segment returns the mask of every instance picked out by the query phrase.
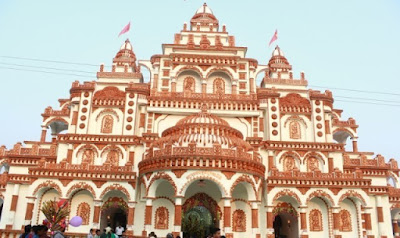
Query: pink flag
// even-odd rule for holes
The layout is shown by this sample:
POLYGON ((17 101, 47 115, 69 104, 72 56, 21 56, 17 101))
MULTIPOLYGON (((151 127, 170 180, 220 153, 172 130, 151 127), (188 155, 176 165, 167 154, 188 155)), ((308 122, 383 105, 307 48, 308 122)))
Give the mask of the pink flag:
POLYGON ((269 43, 269 46, 275 41, 278 39, 278 34, 277 29, 274 34, 269 43))
POLYGON ((118 37, 123 34, 129 31, 130 29, 130 21, 122 30, 119 34, 118 37))

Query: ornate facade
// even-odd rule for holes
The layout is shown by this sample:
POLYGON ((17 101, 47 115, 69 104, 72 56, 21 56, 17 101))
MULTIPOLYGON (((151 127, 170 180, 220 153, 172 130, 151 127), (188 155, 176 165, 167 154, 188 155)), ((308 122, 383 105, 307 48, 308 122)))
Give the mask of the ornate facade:
POLYGON ((123 225, 130 236, 144 236, 152 231, 162 237, 168 233, 205 235, 211 227, 219 227, 227 237, 276 237, 283 234, 287 237, 390 237, 399 236, 398 223, 400 208, 399 171, 396 159, 386 160, 380 155, 357 150, 357 125, 354 119, 342 119, 342 110, 335 108, 332 93, 308 89, 304 72, 296 79, 291 66, 280 48, 276 47, 267 65, 260 65, 256 59, 246 58, 246 47, 236 46, 234 37, 228 34, 226 25, 220 26, 218 20, 208 6, 204 4, 174 38, 172 44, 163 44, 161 54, 153 55, 150 60, 137 61, 130 41, 126 40, 114 58, 110 72, 102 64, 94 82, 73 82, 69 98, 59 100, 60 109, 45 108, 40 140, 14 144, 13 148, 0 147, 0 160, 3 172, 0 176, 0 199, 2 207, 0 230, 3 237, 16 237, 24 224, 40 224, 44 218, 40 211, 42 202, 51 199, 69 199, 70 217, 80 215, 84 221, 80 227, 67 227, 68 234, 86 234, 90 228, 123 225), (145 83, 141 72, 145 67, 150 73, 150 81, 145 83), (346 141, 352 141, 353 151, 345 151, 346 141), (260 85, 256 85, 257 75, 264 75, 260 85), (48 130, 52 140, 46 140, 48 130))

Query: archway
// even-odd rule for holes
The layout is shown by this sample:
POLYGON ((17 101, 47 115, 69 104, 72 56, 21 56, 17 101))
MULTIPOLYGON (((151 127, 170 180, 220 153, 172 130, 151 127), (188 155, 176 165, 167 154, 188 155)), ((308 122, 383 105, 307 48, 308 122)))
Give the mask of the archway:
POLYGON ((295 208, 289 203, 283 202, 279 202, 273 211, 274 216, 275 216, 273 224, 274 232, 274 237, 277 238, 295 238, 299 237, 299 233, 298 214, 295 208))
POLYGON ((120 197, 111 197, 106 201, 104 202, 101 208, 101 212, 100 229, 102 230, 108 226, 115 230, 115 228, 119 225, 120 225, 126 229, 127 221, 127 216, 128 206, 126 202, 120 197))
POLYGON ((184 234, 184 237, 188 236, 189 237, 206 237, 210 232, 212 228, 219 227, 219 222, 221 218, 222 214, 221 210, 216 201, 205 193, 197 193, 185 201, 182 207, 183 216, 182 221, 182 230, 184 234))

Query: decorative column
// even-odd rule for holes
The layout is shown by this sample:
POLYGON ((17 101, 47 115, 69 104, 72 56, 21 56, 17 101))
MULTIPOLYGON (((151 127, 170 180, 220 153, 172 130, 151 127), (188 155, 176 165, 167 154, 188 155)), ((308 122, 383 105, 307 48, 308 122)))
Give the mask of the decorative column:
POLYGON ((353 137, 352 140, 353 152, 358 152, 358 144, 357 143, 358 137, 353 137))
POLYGON ((102 202, 101 200, 94 200, 94 210, 93 223, 93 227, 98 228, 100 228, 100 214, 101 210, 102 202))
POLYGON ((147 198, 146 202, 145 213, 144 231, 148 231, 153 230, 152 227, 152 199, 148 198, 147 198))
POLYGON ((19 191, 20 185, 18 184, 14 184, 13 191, 11 199, 10 211, 9 216, 9 224, 6 226, 12 227, 14 223, 15 215, 17 207, 19 196, 19 191))
POLYGON ((206 94, 207 92, 207 81, 203 79, 202 82, 202 91, 201 89, 202 94, 206 94))
POLYGON ((237 80, 233 80, 232 83, 232 94, 237 94, 237 80))
POLYGON ((32 219, 33 215, 34 206, 36 198, 37 197, 26 197, 28 201, 27 202, 25 217, 25 225, 31 224, 32 219))
POLYGON ((387 234, 387 226, 385 226, 384 219, 383 211, 382 202, 382 197, 380 196, 376 196, 375 199, 377 212, 378 222, 379 232, 380 236, 386 236, 387 234))
POLYGON ((363 207, 361 208, 362 214, 361 214, 363 222, 362 226, 363 230, 363 235, 365 236, 369 236, 373 235, 372 232, 371 215, 371 208, 369 207, 363 207))
POLYGON ((339 227, 339 213, 340 207, 332 207, 333 223, 333 233, 334 235, 338 235, 340 234, 339 227))
POLYGON ((231 209, 231 198, 225 198, 224 201, 224 230, 225 234, 232 234, 233 237, 232 230, 232 225, 231 218, 232 220, 231 209))
POLYGON ((136 202, 132 201, 129 201, 128 204, 128 211, 127 228, 127 235, 129 235, 133 236, 134 223, 134 219, 135 211, 136 202))
POLYGON ((48 130, 47 126, 42 126, 42 129, 40 141, 42 143, 44 143, 46 140, 47 128, 48 130))
POLYGON ((300 206, 300 220, 301 238, 306 238, 308 237, 307 220, 306 216, 307 206, 300 206))
POLYGON ((174 77, 172 78, 171 79, 171 90, 172 92, 176 92, 176 78, 174 77))
POLYGON ((182 216, 182 197, 176 197, 175 200, 175 204, 174 221, 174 226, 173 231, 174 237, 179 236, 181 232, 182 216))
POLYGON ((255 233, 257 238, 258 237, 260 236, 259 222, 258 221, 259 219, 258 214, 259 206, 259 202, 253 202, 251 203, 252 211, 251 209, 252 215, 252 229, 254 235, 255 233))
POLYGON ((73 145, 71 144, 68 145, 67 158, 67 162, 71 164, 72 162, 73 149, 73 145))
POLYGON ((397 219, 393 219, 392 221, 393 227, 393 232, 395 237, 399 237, 400 235, 400 228, 398 224, 398 220, 397 219))
POLYGON ((266 229, 267 237, 268 238, 275 238, 274 235, 274 231, 273 224, 274 220, 273 209, 275 207, 271 206, 266 206, 266 211, 267 209, 266 216, 266 223, 267 231, 266 229))

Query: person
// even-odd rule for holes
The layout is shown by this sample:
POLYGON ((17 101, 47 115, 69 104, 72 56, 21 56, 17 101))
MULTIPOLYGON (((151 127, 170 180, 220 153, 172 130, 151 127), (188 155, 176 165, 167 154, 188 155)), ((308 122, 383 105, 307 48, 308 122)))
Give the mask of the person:
POLYGON ((95 235, 95 237, 93 238, 100 238, 101 234, 99 233, 101 233, 100 229, 97 229, 95 235))
POLYGON ((157 236, 153 231, 149 233, 148 238, 157 238, 157 236))
POLYGON ((24 228, 24 233, 20 235, 20 237, 18 238, 27 238, 31 232, 32 228, 31 229, 31 225, 26 225, 24 228))
POLYGON ((222 238, 226 238, 223 234, 221 237, 222 238))
POLYGON ((121 238, 123 233, 125 229, 119 224, 116 228, 115 231, 116 231, 115 234, 120 238, 121 238))
POLYGON ((169 233, 166 235, 166 238, 174 238, 173 234, 169 233))
POLYGON ((210 234, 209 238, 221 238, 221 232, 219 228, 216 228, 212 229, 211 236, 210 234))
POLYGON ((35 232, 34 238, 47 238, 48 236, 47 237, 47 232, 48 228, 46 226, 42 225, 36 225, 38 226, 34 226, 33 228, 34 234, 35 232))
POLYGON ((94 234, 94 229, 90 229, 89 234, 88 233, 87 238, 94 238, 95 232, 94 234))
POLYGON ((65 227, 63 226, 61 226, 60 230, 56 230, 54 233, 53 238, 65 238, 64 234, 63 234, 65 231, 65 227))

